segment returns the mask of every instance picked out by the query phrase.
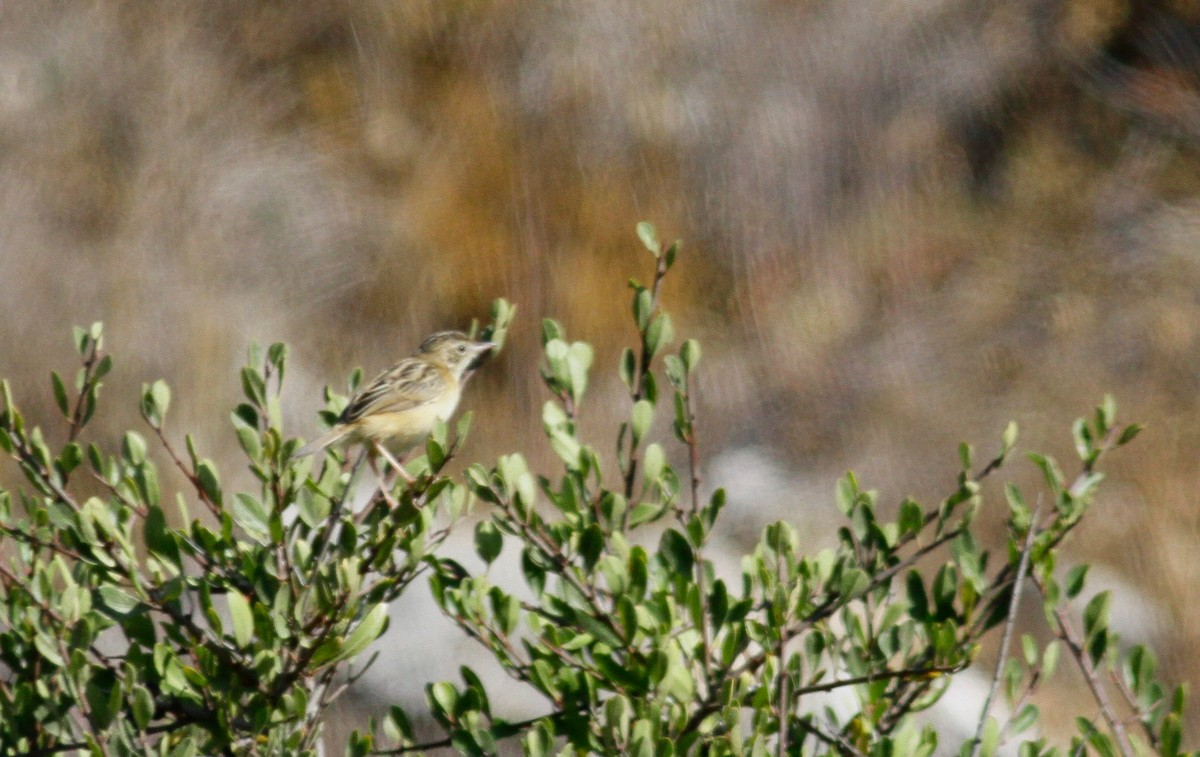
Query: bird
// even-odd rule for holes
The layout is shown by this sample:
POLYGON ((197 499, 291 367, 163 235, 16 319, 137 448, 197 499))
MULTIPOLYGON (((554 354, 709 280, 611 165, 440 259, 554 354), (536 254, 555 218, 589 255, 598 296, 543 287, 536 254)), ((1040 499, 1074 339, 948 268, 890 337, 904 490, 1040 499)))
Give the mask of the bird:
POLYGON ((446 421, 452 416, 460 400, 464 383, 496 344, 485 340, 477 341, 461 331, 449 330, 437 332, 427 337, 412 356, 404 358, 383 372, 352 397, 349 403, 330 429, 298 449, 292 458, 310 455, 342 440, 366 446, 373 467, 375 454, 383 456, 402 477, 411 482, 412 478, 387 448, 391 447, 401 457, 429 436, 437 421, 446 421))

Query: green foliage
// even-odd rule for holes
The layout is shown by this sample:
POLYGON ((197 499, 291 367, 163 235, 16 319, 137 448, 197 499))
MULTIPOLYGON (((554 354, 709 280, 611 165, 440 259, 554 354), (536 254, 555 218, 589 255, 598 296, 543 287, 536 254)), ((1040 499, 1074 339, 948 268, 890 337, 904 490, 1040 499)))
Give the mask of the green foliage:
MULTIPOLYGON (((0 386, 0 447, 16 461, 29 487, 0 495, 0 754, 315 754, 328 704, 371 663, 362 654, 388 629, 387 605, 425 576, 441 610, 494 657, 520 686, 546 702, 544 714, 515 723, 493 715, 490 692, 472 669, 425 687, 429 718, 445 735, 418 742, 411 714, 394 705, 346 746, 349 754, 397 754, 447 746, 466 754, 494 754, 509 739, 529 754, 772 754, 931 755, 936 750, 989 755, 1006 743, 1031 756, 1071 752, 1180 754, 1186 690, 1162 685, 1152 650, 1123 646, 1109 624, 1112 595, 1095 594, 1077 617, 1065 604, 1086 589, 1086 565, 1058 572, 1059 546, 1086 514, 1102 478, 1097 466, 1109 451, 1133 439, 1137 426, 1120 427, 1111 398, 1072 429, 1080 464, 1073 479, 1050 456, 1030 455, 1045 484, 1034 498, 1007 484, 1008 538, 998 549, 985 547, 971 524, 985 502, 980 482, 1000 470, 1016 448, 1016 426, 1004 430, 997 455, 978 467, 973 447, 961 445, 957 481, 942 501, 927 506, 909 499, 890 508, 849 473, 838 483, 831 506, 842 514, 835 547, 810 554, 787 522, 768 525, 733 576, 719 574, 712 561, 727 494, 701 492, 695 387, 702 351, 696 340, 677 341, 671 320, 660 308, 660 290, 679 254, 678 242, 664 247, 652 226, 640 223, 636 233, 655 261, 651 283, 630 282, 638 344, 622 353, 616 369, 630 401, 611 458, 580 435, 576 418, 589 386, 595 353, 551 319, 542 323, 545 434, 559 461, 556 471, 536 473, 519 451, 467 467, 460 482, 442 474, 470 423, 438 427, 411 469, 417 481, 376 491, 358 506, 352 498, 363 467, 333 448, 317 461, 290 458, 299 444, 281 431, 280 399, 287 347, 253 348, 241 376, 245 399, 231 414, 234 436, 256 484, 251 491, 231 491, 189 436, 178 451, 165 433, 172 393, 161 380, 144 387, 139 406, 151 438, 130 430, 114 451, 81 441, 110 362, 98 324, 74 335, 82 363, 72 389, 55 373, 50 388, 66 427, 60 445, 26 422, 4 382, 0 386), (933 704, 999 630, 1001 652, 975 737, 959 746, 912 716, 933 704), (1096 702, 1082 705, 1071 743, 1057 746, 1037 730, 1040 712, 1030 699, 1056 669, 1064 651, 1092 687, 1096 702), (440 545, 478 502, 474 530, 475 552, 489 567, 507 551, 519 559, 522 581, 509 586, 492 570, 476 575, 441 553, 440 545), (1011 634, 1025 582, 1039 592, 1051 642, 1011 634), (184 491, 164 493, 155 459, 167 459, 187 483, 184 491), (837 690, 847 706, 821 709, 813 699, 837 690), (1005 696, 1012 716, 997 718, 988 711, 995 695, 1005 696)), ((502 343, 514 310, 501 300, 482 335, 502 343)), ((327 390, 324 417, 335 418, 347 398, 327 390)))
POLYGON ((287 355, 284 345, 253 349, 241 376, 245 399, 231 414, 235 434, 258 488, 230 493, 212 461, 199 455, 190 436, 180 453, 164 434, 171 393, 161 380, 144 388, 139 409, 159 447, 191 487, 165 500, 146 437, 131 430, 114 453, 77 442, 93 412, 101 379, 112 363, 100 354, 102 334, 99 324, 75 335, 83 363, 72 397, 57 374, 50 380, 70 441, 53 454, 39 428, 29 428, 4 384, 0 444, 18 463, 33 491, 0 494, 0 713, 0 743, 4 754, 42 754, 79 749, 116 754, 142 752, 152 743, 165 754, 306 753, 315 749, 323 713, 337 692, 336 675, 361 673, 360 655, 387 629, 387 605, 430 566, 427 560, 465 510, 466 491, 438 475, 456 445, 434 440, 418 484, 397 493, 395 508, 377 494, 357 511, 350 506, 359 465, 345 470, 336 452, 318 473, 307 460, 289 460, 297 444, 281 434, 279 395, 287 355))

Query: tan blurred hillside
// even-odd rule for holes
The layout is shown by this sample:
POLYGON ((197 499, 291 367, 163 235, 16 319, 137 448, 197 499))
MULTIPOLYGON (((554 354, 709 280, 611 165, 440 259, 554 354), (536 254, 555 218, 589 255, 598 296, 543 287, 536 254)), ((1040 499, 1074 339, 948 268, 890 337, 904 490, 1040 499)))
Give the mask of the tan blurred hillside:
MULTIPOLYGON (((0 366, 31 415, 53 424, 47 371, 70 369, 69 326, 104 319, 117 364, 98 425, 111 435, 135 422, 137 387, 162 376, 174 387, 173 431, 196 430, 227 472, 237 468, 227 424, 247 343, 285 341, 293 346, 288 408, 294 434, 313 435, 322 384, 340 385, 354 365, 377 372, 437 328, 465 325, 499 295, 518 303, 520 318, 504 356, 473 383, 464 402, 478 417, 468 453, 482 457, 539 445, 538 319, 559 317, 572 337, 597 343, 597 371, 609 368, 629 336, 625 280, 650 274, 632 229, 643 218, 686 245, 666 298, 679 332, 705 341, 702 434, 712 479, 729 482, 732 456, 763 448, 784 472, 778 487, 736 503, 754 524, 778 517, 804 521, 816 540, 832 531, 831 481, 848 467, 891 499, 946 493, 960 439, 992 451, 1008 418, 1021 422, 1023 446, 1072 457, 1067 425, 1110 391, 1149 431, 1116 460, 1107 494, 1073 548, 1146 592, 1141 618, 1171 680, 1200 680, 1198 457, 1200 453, 1200 3, 1184 0, 1024 0, 984 4, 960 0, 657 0, 645 3, 445 0, 14 1, 0 6, 0 366)), ((595 385, 584 418, 602 435, 621 406, 615 382, 595 385)), ((1013 474, 1032 486, 1033 468, 1018 464, 1013 474)))

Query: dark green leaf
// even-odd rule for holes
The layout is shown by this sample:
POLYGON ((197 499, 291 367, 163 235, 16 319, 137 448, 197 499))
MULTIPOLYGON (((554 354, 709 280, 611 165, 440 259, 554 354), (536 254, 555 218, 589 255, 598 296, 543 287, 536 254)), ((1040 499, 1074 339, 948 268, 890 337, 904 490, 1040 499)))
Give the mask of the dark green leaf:
POLYGON ((91 722, 97 729, 105 729, 113 722, 120 708, 121 688, 117 676, 111 669, 101 668, 94 673, 88 682, 85 692, 91 722))
POLYGON ((130 694, 130 702, 131 710, 135 724, 140 730, 145 730, 153 718, 155 712, 155 708, 152 696, 146 687, 135 683, 130 694))
POLYGON ((489 565, 500 555, 503 547, 503 535, 492 520, 485 520, 479 522, 475 528, 475 549, 480 558, 489 565))
POLYGON ((1117 446, 1122 446, 1130 442, 1143 430, 1143 426, 1139 424, 1132 424, 1124 428, 1117 441, 1117 446))
POLYGON ((57 372, 52 371, 50 375, 54 397, 57 405, 61 413, 66 417, 70 417, 69 401, 66 388, 64 383, 57 372))
POLYGON ((1089 567, 1087 564, 1081 564, 1072 568, 1068 573, 1064 581, 1065 592, 1068 599, 1073 599, 1078 596, 1084 587, 1086 577, 1089 567))
POLYGON ((163 510, 157 505, 148 506, 143 530, 145 542, 148 549, 177 569, 181 568, 179 548, 173 533, 168 530, 163 510))
POLYGON ((915 535, 924 526, 924 515, 921 506, 916 502, 911 499, 905 499, 900 508, 897 525, 901 534, 905 536, 915 535))
POLYGON ((694 564, 694 554, 685 536, 675 529, 668 529, 663 532, 659 545, 659 552, 666 566, 676 575, 690 575, 694 564))
POLYGON ((619 367, 619 376, 631 393, 634 389, 634 378, 636 367, 636 358, 632 349, 626 348, 622 351, 619 367))
POLYGON ((209 459, 202 459, 196 466, 196 476, 202 492, 208 500, 219 506, 222 502, 222 492, 215 466, 209 459))
POLYGON ((1103 590, 1093 597, 1089 602, 1084 611, 1084 622, 1085 636, 1090 638, 1108 625, 1109 612, 1111 605, 1111 593, 1103 590))
POLYGON ((578 549, 585 569, 590 572, 595 566, 601 555, 605 545, 604 534, 599 525, 591 522, 584 530, 580 536, 578 549))

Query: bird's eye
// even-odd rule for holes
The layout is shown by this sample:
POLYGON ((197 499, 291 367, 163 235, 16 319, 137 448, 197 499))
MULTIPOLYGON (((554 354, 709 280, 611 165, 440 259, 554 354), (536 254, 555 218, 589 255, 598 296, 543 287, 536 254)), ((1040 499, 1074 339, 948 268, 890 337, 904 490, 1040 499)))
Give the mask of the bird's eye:
POLYGON ((462 354, 464 354, 467 350, 467 346, 464 344, 459 344, 457 347, 457 351, 462 354))

